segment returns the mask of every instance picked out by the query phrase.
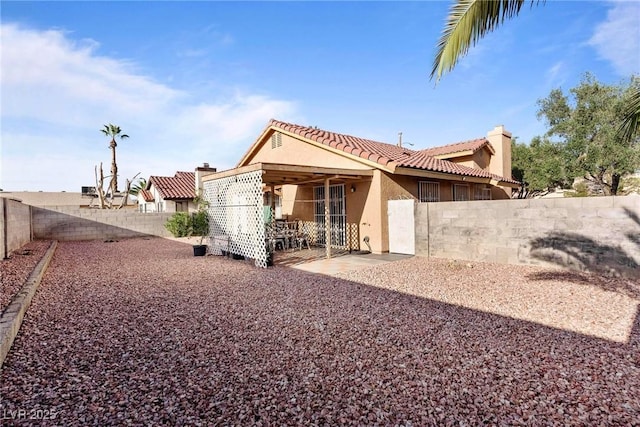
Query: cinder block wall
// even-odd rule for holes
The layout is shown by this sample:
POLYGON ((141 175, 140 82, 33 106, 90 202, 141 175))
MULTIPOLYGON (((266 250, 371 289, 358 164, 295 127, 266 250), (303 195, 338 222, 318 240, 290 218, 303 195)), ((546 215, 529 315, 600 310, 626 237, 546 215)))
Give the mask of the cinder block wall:
POLYGON ((0 197, 0 259, 6 258, 11 252, 16 250, 31 241, 32 234, 31 231, 31 223, 30 206, 17 201, 2 197, 0 197))
POLYGON ((517 200, 423 203, 416 205, 416 255, 455 259, 473 260, 517 264, 553 264, 579 269, 613 270, 628 275, 636 276, 640 274, 640 196, 517 200))
POLYGON ((37 207, 33 206, 32 211, 33 234, 35 239, 53 239, 62 241, 79 240, 114 239, 136 237, 147 235, 166 237, 172 236, 164 226, 167 220, 171 217, 172 213, 142 213, 126 210, 115 210, 83 209, 67 207, 37 207))

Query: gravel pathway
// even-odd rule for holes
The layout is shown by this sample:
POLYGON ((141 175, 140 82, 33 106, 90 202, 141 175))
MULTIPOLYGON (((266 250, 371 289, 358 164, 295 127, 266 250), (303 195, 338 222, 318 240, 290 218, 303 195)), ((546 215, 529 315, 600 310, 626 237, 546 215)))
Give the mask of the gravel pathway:
POLYGON ((8 306, 12 298, 22 287, 24 283, 40 260, 41 260, 51 244, 51 241, 32 241, 11 254, 8 259, 0 260, 0 313, 8 306))
POLYGON ((556 313, 560 299, 576 310, 593 311, 592 304, 603 301, 618 303, 610 311, 637 301, 637 284, 538 268, 472 264, 414 258, 336 277, 316 275, 284 267, 257 269, 250 263, 218 257, 193 257, 191 246, 163 239, 135 239, 116 242, 61 242, 0 375, 0 412, 9 424, 11 415, 21 413, 39 420, 21 420, 18 425, 363 425, 640 425, 640 320, 603 340, 598 324, 595 333, 576 332, 556 313), (546 302, 551 303, 548 324, 527 320, 540 317, 546 302), (583 301, 583 287, 596 291, 597 297, 583 301), (541 298, 532 310, 531 297, 541 298))

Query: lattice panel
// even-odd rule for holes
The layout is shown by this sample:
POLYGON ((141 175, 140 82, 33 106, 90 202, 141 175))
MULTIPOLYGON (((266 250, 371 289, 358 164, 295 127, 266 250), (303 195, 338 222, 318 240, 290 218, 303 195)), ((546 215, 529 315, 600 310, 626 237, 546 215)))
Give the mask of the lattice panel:
POLYGON ((346 238, 348 250, 360 250, 359 241, 359 231, 358 224, 354 223, 346 223, 346 232, 347 238, 346 238))
MULTIPOLYGON (((298 230, 307 236, 308 240, 311 245, 317 245, 324 246, 325 238, 325 231, 324 224, 311 221, 298 221, 298 230)), ((358 223, 345 223, 345 233, 344 244, 337 244, 336 242, 341 240, 332 235, 332 247, 334 248, 346 250, 360 250, 358 223)))
POLYGON ((204 182, 204 196, 209 204, 208 211, 210 227, 210 253, 220 256, 224 252, 243 256, 255 260, 255 266, 267 268, 267 250, 265 242, 265 232, 262 185, 262 171, 259 170, 204 182))

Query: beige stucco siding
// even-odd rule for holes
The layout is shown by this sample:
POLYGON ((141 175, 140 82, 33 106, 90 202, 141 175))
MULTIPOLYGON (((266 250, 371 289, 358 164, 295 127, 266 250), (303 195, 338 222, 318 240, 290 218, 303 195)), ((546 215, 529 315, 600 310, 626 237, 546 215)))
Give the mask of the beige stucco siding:
POLYGON ((282 188, 282 213, 285 218, 292 220, 312 221, 314 216, 313 195, 313 188, 309 186, 284 185, 282 188))
POLYGON ((451 161, 457 164, 459 164, 467 167, 476 169, 480 168, 476 161, 476 160, 475 156, 463 156, 452 159, 451 161))
POLYGON ((386 216, 382 218, 382 177, 383 173, 379 170, 375 170, 368 189, 364 202, 362 214, 360 221, 360 242, 363 249, 369 249, 363 243, 364 236, 368 236, 372 252, 379 253, 383 251, 383 245, 382 226, 383 218, 386 223, 386 216))
POLYGON ((473 154, 473 158, 474 162, 477 166, 476 167, 480 169, 487 170, 488 170, 490 161, 490 155, 487 149, 482 149, 473 154))
POLYGON ((262 163, 274 163, 305 166, 334 168, 357 169, 362 169, 367 170, 372 168, 358 161, 347 158, 344 154, 337 151, 332 151, 329 147, 325 148, 316 146, 306 142, 298 140, 282 133, 281 139, 283 144, 280 147, 272 148, 271 139, 267 138, 265 143, 250 157, 245 162, 245 164, 262 163))

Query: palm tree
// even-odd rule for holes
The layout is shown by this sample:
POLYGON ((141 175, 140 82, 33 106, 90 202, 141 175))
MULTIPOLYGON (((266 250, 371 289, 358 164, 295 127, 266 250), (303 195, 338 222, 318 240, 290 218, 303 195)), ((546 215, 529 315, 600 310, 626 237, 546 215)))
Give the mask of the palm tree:
POLYGON ((146 188, 147 182, 145 178, 139 178, 137 182, 131 188, 129 192, 129 194, 136 196, 138 195, 140 191, 146 188))
POLYGON ((632 140, 636 135, 637 137, 640 130, 640 79, 636 80, 637 85, 634 91, 633 91, 624 111, 624 118, 621 126, 617 134, 624 140, 632 140))
MULTIPOLYGON (((516 16, 521 10, 524 0, 456 0, 450 9, 448 18, 437 46, 437 52, 430 77, 432 79, 436 76, 436 83, 444 73, 452 70, 460 58, 466 54, 470 46, 475 44, 486 34, 492 31, 509 18, 516 16)), ((540 1, 531 0, 532 5, 540 1)))
MULTIPOLYGON (((475 44, 486 34, 494 30, 507 19, 517 16, 526 0, 456 0, 450 9, 448 18, 437 46, 437 51, 431 72, 430 79, 438 81, 444 73, 452 70, 460 58, 466 54, 470 46, 475 44)), ((623 123, 617 134, 624 140, 630 140, 635 137, 640 129, 640 90, 636 90, 630 100, 626 109, 623 123)), ((532 6, 544 0, 530 0, 532 6)))
POLYGON ((109 146, 112 152, 112 159, 111 172, 112 176, 111 185, 111 192, 112 196, 118 191, 117 178, 116 148, 117 147, 116 138, 117 137, 121 138, 119 139, 129 138, 129 136, 125 134, 121 134, 121 127, 111 124, 107 124, 109 125, 104 125, 104 128, 100 130, 104 135, 111 137, 111 140, 109 146))

